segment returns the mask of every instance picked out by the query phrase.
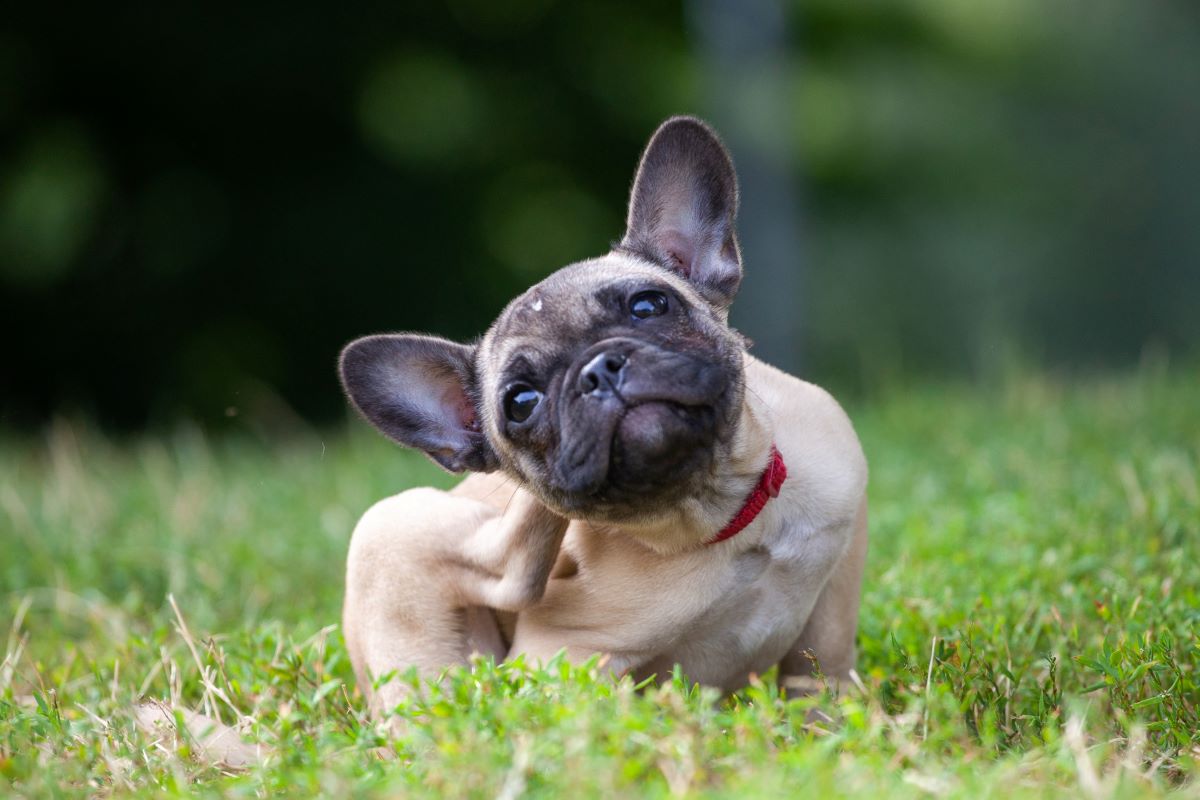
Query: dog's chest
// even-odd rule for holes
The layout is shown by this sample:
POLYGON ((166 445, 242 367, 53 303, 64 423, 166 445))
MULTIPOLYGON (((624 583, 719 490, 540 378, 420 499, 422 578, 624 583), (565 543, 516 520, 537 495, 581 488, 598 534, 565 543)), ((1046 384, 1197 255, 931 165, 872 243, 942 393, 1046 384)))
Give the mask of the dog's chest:
MULTIPOLYGON (((827 573, 829 559, 818 540, 798 547, 791 534, 787 546, 753 546, 729 558, 700 553, 691 557, 670 557, 616 550, 609 546, 586 547, 579 553, 579 572, 566 581, 551 581, 579 598, 588 597, 590 610, 607 609, 593 620, 602 626, 593 647, 633 666, 638 676, 666 675, 677 662, 690 677, 703 683, 731 689, 743 685, 749 672, 762 672, 780 660, 802 631, 827 573)), ((563 602, 561 608, 580 609, 578 602, 563 602)), ((567 598, 552 591, 552 605, 567 598)), ((568 536, 567 549, 580 542, 568 536)))
POLYGON ((714 598, 707 612, 696 617, 688 635, 682 638, 665 654, 666 660, 682 664, 686 673, 705 683, 730 689, 743 685, 750 672, 761 673, 777 663, 801 634, 820 590, 821 581, 815 580, 809 559, 757 546, 739 555, 735 561, 730 580, 721 596, 714 598))

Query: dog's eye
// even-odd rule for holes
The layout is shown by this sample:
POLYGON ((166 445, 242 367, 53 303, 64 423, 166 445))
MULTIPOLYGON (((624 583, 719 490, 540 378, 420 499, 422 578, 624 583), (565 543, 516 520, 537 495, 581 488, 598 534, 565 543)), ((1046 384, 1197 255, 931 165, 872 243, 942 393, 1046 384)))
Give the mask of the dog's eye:
POLYGON ((633 295, 629 303, 630 312, 636 319, 644 319, 665 314, 668 307, 667 296, 661 292, 652 290, 646 290, 633 295))
POLYGON ((508 419, 516 423, 526 422, 533 413, 542 398, 542 393, 525 384, 516 384, 510 388, 506 394, 504 404, 505 413, 508 419))

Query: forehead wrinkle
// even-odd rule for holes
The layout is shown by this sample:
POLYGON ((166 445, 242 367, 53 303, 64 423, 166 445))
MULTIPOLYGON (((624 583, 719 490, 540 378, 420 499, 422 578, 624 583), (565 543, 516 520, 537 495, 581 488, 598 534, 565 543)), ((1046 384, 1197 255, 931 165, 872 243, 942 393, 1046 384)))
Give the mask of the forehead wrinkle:
POLYGON ((620 251, 614 251, 606 255, 569 265, 561 269, 530 289, 523 297, 552 297, 565 296, 577 305, 579 296, 594 296, 599 290, 614 284, 626 284, 642 279, 668 285, 690 303, 703 306, 707 303, 689 281, 668 268, 632 254, 620 251))
POLYGON ((532 367, 536 369, 539 361, 545 360, 546 355, 542 348, 538 347, 539 341, 533 337, 504 337, 499 347, 492 352, 492 362, 502 372, 506 372, 510 367, 513 361, 517 359, 525 359, 529 361, 532 367))
POLYGON ((542 346, 557 339, 547 334, 565 325, 572 332, 589 328, 594 320, 589 306, 601 301, 597 297, 604 289, 615 285, 625 288, 641 279, 668 286, 693 307, 707 308, 707 302, 688 281, 669 269, 630 253, 615 251, 603 256, 574 263, 560 269, 512 300, 504 309, 485 338, 487 360, 499 368, 505 367, 518 349, 545 358, 548 354, 542 346), (536 312, 533 305, 539 302, 541 306, 536 312))
POLYGON ((671 270, 659 264, 626 252, 615 251, 604 258, 619 263, 618 272, 614 277, 641 277, 666 283, 692 306, 706 307, 707 303, 690 282, 671 270))

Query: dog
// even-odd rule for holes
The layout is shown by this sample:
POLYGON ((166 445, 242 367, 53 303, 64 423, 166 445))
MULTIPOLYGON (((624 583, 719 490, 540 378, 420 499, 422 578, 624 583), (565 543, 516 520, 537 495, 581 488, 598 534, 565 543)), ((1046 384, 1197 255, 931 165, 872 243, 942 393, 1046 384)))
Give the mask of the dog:
POLYGON ((344 636, 358 682, 376 717, 391 711, 412 689, 396 677, 412 669, 429 678, 478 654, 545 661, 562 651, 573 662, 600 654, 608 671, 642 680, 680 668, 692 680, 730 693, 775 665, 783 685, 810 688, 818 677, 845 682, 853 668, 860 589, 867 546, 866 459, 849 419, 829 393, 755 359, 726 317, 744 274, 735 224, 739 191, 732 160, 713 129, 694 117, 673 117, 652 134, 634 178, 624 236, 606 255, 564 266, 512 301, 474 345, 411 333, 366 336, 344 347, 338 368, 347 397, 365 419, 398 443, 422 451, 447 470, 472 473, 450 491, 418 487, 381 501, 368 510, 353 531, 346 573, 344 636))

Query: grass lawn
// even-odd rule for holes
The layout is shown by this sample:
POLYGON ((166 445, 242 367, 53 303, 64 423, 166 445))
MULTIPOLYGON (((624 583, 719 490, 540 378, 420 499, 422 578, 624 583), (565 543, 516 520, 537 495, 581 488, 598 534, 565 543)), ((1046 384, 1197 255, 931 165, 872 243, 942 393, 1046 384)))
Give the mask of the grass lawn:
POLYGON ((525 796, 699 795, 710 796, 1133 796, 1200 789, 1200 377, 1151 372, 1062 383, 1028 376, 987 386, 933 385, 892 391, 876 403, 850 408, 871 463, 872 539, 860 626, 859 689, 836 699, 785 700, 767 679, 724 701, 677 678, 647 690, 601 678, 593 666, 478 665, 404 710, 404 734, 391 740, 365 720, 338 630, 344 552, 356 516, 374 500, 416 483, 450 484, 450 478, 356 425, 349 430, 207 435, 193 427, 117 443, 80 424, 60 423, 39 436, 0 438, 0 795, 79 796, 139 794, 525 796), (134 715, 148 701, 162 702, 179 725, 191 709, 240 728, 247 743, 262 743, 263 764, 240 769, 213 763, 200 734, 142 732, 134 715), (807 726, 814 705, 836 721, 807 726))

